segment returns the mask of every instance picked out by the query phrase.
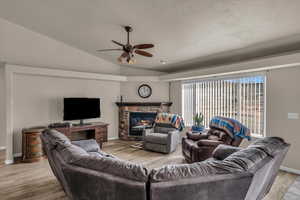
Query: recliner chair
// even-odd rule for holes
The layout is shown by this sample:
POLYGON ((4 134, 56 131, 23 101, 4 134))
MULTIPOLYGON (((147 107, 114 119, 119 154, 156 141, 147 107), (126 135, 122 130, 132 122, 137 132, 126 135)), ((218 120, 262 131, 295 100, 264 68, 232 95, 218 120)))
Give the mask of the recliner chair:
POLYGON ((155 123, 154 127, 150 129, 145 129, 144 132, 143 136, 144 144, 144 149, 163 153, 170 153, 175 151, 180 141, 180 132, 170 124, 163 124, 155 123))
POLYGON ((207 133, 199 134, 194 134, 191 132, 187 132, 187 136, 182 138, 182 152, 187 162, 191 163, 194 162, 198 162, 203 161, 211 157, 212 157, 213 151, 221 144, 237 147, 239 146, 244 138, 239 136, 234 133, 236 128, 242 128, 247 133, 246 138, 249 133, 249 129, 237 121, 233 119, 221 117, 214 117, 210 124, 210 128, 207 133), (212 123, 214 120, 218 120, 219 124, 212 123), (226 127, 226 123, 230 124, 231 128, 226 127))

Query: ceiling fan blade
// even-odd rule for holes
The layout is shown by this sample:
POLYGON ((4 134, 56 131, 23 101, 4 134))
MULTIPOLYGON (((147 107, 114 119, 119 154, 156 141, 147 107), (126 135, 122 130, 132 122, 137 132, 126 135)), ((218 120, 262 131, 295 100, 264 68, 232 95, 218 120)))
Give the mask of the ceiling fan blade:
POLYGON ((135 50, 135 53, 143 56, 149 57, 153 57, 153 55, 152 54, 145 51, 139 50, 135 50))
POLYGON ((119 51, 124 49, 103 49, 101 50, 95 50, 99 52, 112 51, 119 51))
POLYGON ((122 47, 126 46, 114 40, 112 40, 112 42, 122 47))
POLYGON ((128 57, 128 53, 127 52, 123 52, 121 55, 121 57, 125 58, 128 57))
POLYGON ((134 48, 139 49, 145 49, 152 48, 155 46, 152 44, 138 44, 140 45, 135 45, 134 48))

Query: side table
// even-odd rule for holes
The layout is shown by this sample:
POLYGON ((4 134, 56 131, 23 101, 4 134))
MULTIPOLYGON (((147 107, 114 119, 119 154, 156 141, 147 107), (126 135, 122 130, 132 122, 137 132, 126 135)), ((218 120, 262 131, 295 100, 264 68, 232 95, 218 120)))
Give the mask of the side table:
POLYGON ((43 157, 42 143, 41 142, 40 136, 43 130, 45 130, 45 127, 31 127, 33 128, 23 129, 22 132, 22 162, 26 162, 30 163, 40 161, 43 157))

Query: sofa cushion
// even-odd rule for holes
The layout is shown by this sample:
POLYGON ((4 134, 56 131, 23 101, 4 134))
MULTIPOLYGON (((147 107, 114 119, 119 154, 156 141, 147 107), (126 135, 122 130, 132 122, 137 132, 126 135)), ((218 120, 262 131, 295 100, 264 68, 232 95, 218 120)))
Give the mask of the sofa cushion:
POLYGON ((241 150, 234 153, 229 156, 223 160, 224 164, 231 164, 229 165, 235 164, 236 166, 236 168, 238 168, 241 170, 247 171, 248 170, 256 165, 257 165, 264 159, 268 156, 267 153, 266 153, 260 149, 254 148, 247 148, 242 150, 241 150))
POLYGON ((97 140, 91 139, 87 140, 82 140, 76 141, 72 141, 72 145, 73 144, 82 148, 86 151, 89 152, 98 152, 100 149, 99 144, 95 141, 97 140))
POLYGON ((159 144, 167 144, 167 142, 168 134, 160 133, 149 133, 145 136, 144 140, 147 142, 159 144))
POLYGON ((65 147, 65 148, 58 150, 59 153, 66 163, 71 164, 81 159, 82 159, 83 156, 89 156, 89 154, 83 149, 75 145, 70 144, 72 145, 68 146, 65 147))
POLYGON ((278 137, 265 137, 267 138, 260 139, 254 142, 247 147, 250 148, 254 148, 259 149, 263 151, 268 154, 268 155, 273 157, 278 153, 284 148, 287 146, 288 146, 288 144, 284 142, 284 140, 278 137))
POLYGON ((148 180, 148 174, 147 169, 140 165, 121 160, 108 157, 97 156, 95 155, 91 155, 89 156, 84 156, 79 160, 73 162, 73 164, 81 167, 90 169, 102 172, 129 179, 138 181, 145 182, 148 180))
POLYGON ((220 160, 222 160, 226 158, 232 154, 238 151, 242 150, 242 148, 238 147, 236 147, 229 145, 220 144, 213 152, 212 154, 213 158, 220 160))
POLYGON ((243 170, 240 170, 239 166, 233 165, 228 164, 230 165, 223 164, 223 162, 218 160, 211 159, 202 162, 198 162, 190 164, 167 165, 160 168, 153 169, 150 173, 150 179, 152 182, 156 182, 167 181, 189 178, 215 175, 218 174, 240 173, 243 170))

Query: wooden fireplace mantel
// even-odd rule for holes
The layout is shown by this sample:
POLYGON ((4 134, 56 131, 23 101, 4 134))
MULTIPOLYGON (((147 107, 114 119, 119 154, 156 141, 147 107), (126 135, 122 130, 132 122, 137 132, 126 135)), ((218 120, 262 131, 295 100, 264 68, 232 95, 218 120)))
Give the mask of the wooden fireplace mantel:
POLYGON ((166 106, 170 107, 172 104, 172 102, 116 102, 116 105, 120 107, 123 106, 166 106))

